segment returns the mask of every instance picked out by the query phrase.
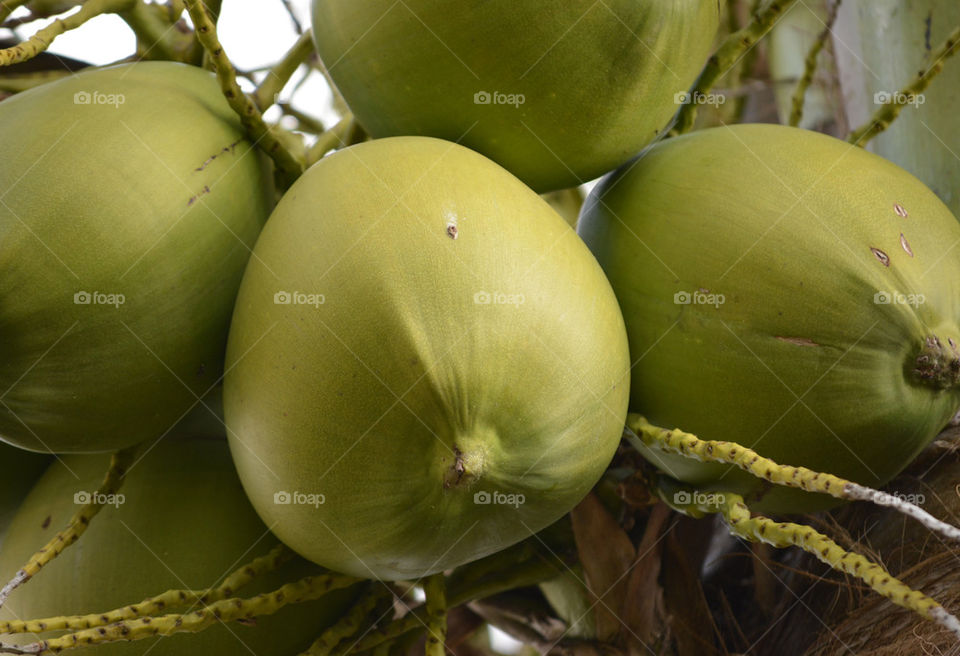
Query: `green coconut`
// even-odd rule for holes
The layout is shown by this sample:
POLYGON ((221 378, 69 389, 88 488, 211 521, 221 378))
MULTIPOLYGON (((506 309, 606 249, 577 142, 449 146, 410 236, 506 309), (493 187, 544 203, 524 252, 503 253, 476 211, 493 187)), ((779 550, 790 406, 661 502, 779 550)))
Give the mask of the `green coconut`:
MULTIPOLYGON (((630 407, 656 425, 690 431, 703 439, 736 441, 778 462, 828 472, 873 488, 885 484, 927 445, 959 407, 960 226, 940 200, 918 180, 886 160, 833 138, 799 129, 767 125, 740 125, 706 130, 659 144, 633 163, 610 175, 589 195, 578 229, 608 275, 622 307, 634 360, 630 407)), ((799 512, 829 506, 835 499, 765 485, 741 471, 648 449, 645 455, 666 474, 696 486, 745 494, 752 509, 762 512, 799 512)))
POLYGON ((268 167, 247 139, 211 73, 181 64, 146 62, 84 72, 16 95, 0 103, 0 188, 4 189, 0 210, 0 368, 0 438, 28 450, 61 452, 92 452, 116 449, 162 435, 220 378, 232 305, 249 252, 274 203, 268 167))
POLYGON ((377 137, 418 134, 457 141, 497 161, 539 192, 570 187, 605 173, 633 156, 664 129, 707 59, 718 25, 719 4, 714 0, 576 0, 560 3, 543 0, 472 0, 455 4, 441 0, 366 0, 312 0, 312 16, 317 50, 345 100, 368 132, 377 137))
POLYGON ((21 450, 0 442, 0 543, 1 545, 7 528, 21 502, 33 484, 51 462, 52 457, 21 450))
MULTIPOLYGON (((120 493, 103 508, 82 537, 9 598, 0 614, 0 619, 38 619, 51 616, 98 613, 132 604, 170 589, 202 590, 219 584, 225 576, 279 544, 250 507, 234 470, 227 444, 223 439, 166 440, 148 452, 129 472, 120 493)), ((152 654, 158 656, 261 654, 275 656, 294 656, 302 651, 349 606, 355 594, 354 589, 337 590, 316 601, 286 606, 274 615, 258 617, 255 623, 217 624, 200 633, 101 645, 70 653, 109 656, 152 654)), ((74 455, 54 463, 30 493, 14 519, 0 553, 0 578, 7 581, 39 547, 54 536, 76 511, 75 497, 94 493, 110 461, 107 455, 74 455)), ((321 571, 317 566, 297 558, 271 573, 261 576, 235 594, 247 598, 321 571)), ((20 644, 55 635, 20 634, 4 636, 4 641, 20 644)), ((189 609, 171 609, 167 612, 185 612, 189 609)))
POLYGON ((257 511, 282 541, 309 559, 340 572, 386 579, 416 578, 491 554, 551 524, 574 506, 600 477, 620 441, 629 390, 629 363, 625 331, 616 300, 599 266, 573 231, 542 199, 502 168, 477 153, 452 143, 424 137, 397 137, 357 145, 321 160, 292 186, 268 221, 246 272, 231 327, 223 402, 232 449, 243 484, 257 511))

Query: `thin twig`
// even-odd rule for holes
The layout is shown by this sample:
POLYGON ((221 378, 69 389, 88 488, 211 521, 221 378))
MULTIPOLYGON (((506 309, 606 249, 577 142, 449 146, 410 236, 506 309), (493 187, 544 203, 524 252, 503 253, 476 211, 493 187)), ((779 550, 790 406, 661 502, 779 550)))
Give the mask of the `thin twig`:
MULTIPOLYGON (((750 23, 742 29, 728 36, 718 50, 709 60, 698 79, 691 97, 695 98, 708 94, 718 79, 728 71, 762 38, 770 31, 777 21, 797 0, 772 0, 765 8, 755 14, 750 23)), ((691 102, 681 106, 674 128, 670 131, 670 135, 674 136, 688 132, 694 125, 697 113, 697 102, 691 102)))
POLYGON ((262 148, 274 161, 279 169, 291 179, 298 177, 304 170, 304 164, 284 143, 281 137, 264 122, 262 115, 253 100, 242 91, 237 81, 236 72, 219 41, 215 25, 202 0, 186 0, 186 6, 197 31, 197 37, 214 64, 223 94, 232 108, 238 115, 243 125, 254 142, 262 148))
POLYGON ((912 80, 896 94, 891 97, 891 101, 881 106, 865 124, 850 133, 847 139, 850 143, 863 147, 874 137, 888 128, 899 115, 903 108, 914 101, 930 84, 943 68, 945 60, 955 54, 960 47, 960 26, 958 26, 938 48, 931 53, 930 58, 932 63, 912 80))
POLYGON ((308 30, 299 37, 295 43, 282 59, 267 72, 266 76, 253 95, 253 99, 259 110, 264 111, 276 102, 278 95, 298 68, 310 57, 313 52, 312 32, 308 30))
POLYGON ((802 119, 806 92, 813 80, 816 71, 819 56, 830 34, 837 17, 842 0, 835 0, 831 7, 823 30, 819 34, 806 55, 804 72, 797 84, 792 97, 792 108, 789 120, 789 125, 797 127, 802 119))
MULTIPOLYGON (((47 50, 57 37, 70 30, 78 28, 89 20, 102 14, 121 12, 133 6, 135 0, 88 0, 81 6, 79 11, 64 18, 57 18, 24 41, 12 47, 0 50, 0 66, 6 66, 27 61, 47 50)), ((0 19, 5 17, 0 10, 0 19)))

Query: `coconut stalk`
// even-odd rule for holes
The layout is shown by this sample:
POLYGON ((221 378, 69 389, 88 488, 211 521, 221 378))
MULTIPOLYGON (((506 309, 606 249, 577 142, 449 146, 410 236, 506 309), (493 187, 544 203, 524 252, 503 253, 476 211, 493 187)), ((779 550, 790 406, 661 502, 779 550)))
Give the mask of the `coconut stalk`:
MULTIPOLYGON (((866 123, 882 105, 896 101, 895 95, 921 71, 928 70, 937 58, 937 49, 960 24, 960 5, 954 0, 921 0, 905 3, 901 0, 845 0, 839 11, 835 27, 833 48, 835 53, 844 109, 851 129, 866 123)), ((960 193, 956 183, 960 175, 960 132, 956 128, 957 117, 960 113, 960 64, 955 58, 943 61, 943 69, 926 89, 908 101, 898 117, 885 131, 873 138, 867 147, 911 172, 937 193, 956 215, 960 215, 960 193)))

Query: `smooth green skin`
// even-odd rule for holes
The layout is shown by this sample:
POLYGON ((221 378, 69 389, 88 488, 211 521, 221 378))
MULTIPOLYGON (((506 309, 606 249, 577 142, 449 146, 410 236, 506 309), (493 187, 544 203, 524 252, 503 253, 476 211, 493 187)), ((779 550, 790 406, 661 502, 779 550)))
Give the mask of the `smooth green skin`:
POLYGON ((92 452, 116 449, 164 434, 221 375, 227 332, 236 291, 255 238, 272 208, 273 192, 265 163, 244 136, 238 120, 227 105, 211 73, 181 64, 147 62, 85 72, 17 95, 0 103, 0 402, 0 439, 27 449, 58 452, 92 452), (124 293, 126 302, 119 306, 74 304, 75 292, 124 293), (74 104, 74 94, 83 91, 125 95, 123 105, 74 104))
POLYGON ((0 443, 0 545, 13 516, 21 502, 36 480, 50 464, 52 457, 33 453, 0 443))
POLYGON ((444 141, 419 136, 374 140, 327 157, 305 173, 280 202, 259 239, 242 284, 231 329, 224 394, 225 414, 234 457, 244 486, 262 518, 284 542, 309 559, 337 571, 384 579, 409 579, 456 566, 500 550, 551 524, 579 501, 603 473, 620 440, 629 391, 629 364, 625 329, 614 295, 599 266, 571 228, 539 197, 502 168, 473 151, 444 141), (276 491, 324 494, 326 503, 318 507, 274 504, 276 491), (325 294, 323 305, 275 305, 273 296, 280 291, 325 294), (475 493, 524 494, 524 505, 475 505, 475 493), (477 304, 476 293, 523 294, 523 304, 477 304), (447 226, 456 221, 457 239, 450 238, 447 226), (458 448, 462 473, 455 471, 458 448))
MULTIPOLYGON (((932 63, 931 49, 937 48, 960 23, 960 4, 953 0, 850 0, 841 5, 833 35, 838 45, 835 49, 844 110, 853 129, 865 123, 879 107, 873 100, 877 92, 894 93, 932 63)), ((869 143, 869 149, 896 163, 923 181, 960 217, 960 192, 956 183, 960 175, 960 132, 957 118, 960 113, 960 65, 956 56, 943 62, 943 69, 924 92, 924 104, 906 106, 893 124, 869 143)))
MULTIPOLYGON (((959 343, 960 227, 936 196, 908 173, 875 155, 821 134, 780 126, 742 125, 700 131, 656 146, 635 162, 610 175, 589 195, 578 230, 605 269, 624 312, 634 361, 630 408, 659 426, 682 428, 704 439, 736 441, 784 464, 802 465, 876 487, 883 484, 910 462, 957 410, 960 394, 917 384, 910 372, 927 335, 959 343), (721 306, 674 303, 674 293, 702 289, 726 296, 721 306), (874 304, 874 295, 881 291, 926 295, 923 305, 874 304), (889 268, 878 260, 871 247, 889 254, 889 268), (899 242, 902 232, 915 255, 910 258, 899 242), (894 212, 896 202, 908 211, 908 219, 894 212)), ((766 493, 758 480, 738 470, 648 451, 645 455, 666 473, 694 485, 746 494, 755 511, 800 512, 835 504, 835 499, 778 488, 766 493)))
MULTIPOLYGON (((175 440, 167 437, 130 470, 121 491, 126 501, 121 505, 104 507, 78 542, 45 567, 32 581, 13 593, 0 613, 0 619, 37 619, 55 615, 96 613, 124 606, 171 589, 203 589, 219 584, 226 575, 273 548, 278 543, 250 506, 234 470, 225 439, 175 440)), ((351 588, 331 593, 316 601, 284 607, 275 615, 258 617, 255 626, 236 623, 215 625, 200 633, 102 645, 69 653, 109 656, 183 656, 195 654, 222 656, 251 653, 261 656, 292 656, 301 652, 346 610, 356 593, 351 588)), ((104 455, 69 456, 51 466, 29 495, 14 520, 0 554, 0 577, 6 582, 31 555, 65 525, 77 508, 73 495, 79 491, 93 492, 102 479, 110 458, 104 455)), ((321 571, 317 567, 298 558, 236 592, 246 598, 321 571)), ((36 634, 4 635, 4 641, 29 642, 39 639, 36 634)))
POLYGON ((318 52, 351 109, 373 136, 424 135, 457 141, 495 160, 539 192, 574 186, 607 172, 637 153, 663 130, 678 108, 674 95, 688 90, 707 59, 717 30, 719 9, 717 0, 609 0, 601 4, 588 0, 470 0, 462 3, 443 0, 365 0, 314 0, 311 11, 318 52), (474 95, 480 92, 524 95, 524 104, 475 104, 474 95))

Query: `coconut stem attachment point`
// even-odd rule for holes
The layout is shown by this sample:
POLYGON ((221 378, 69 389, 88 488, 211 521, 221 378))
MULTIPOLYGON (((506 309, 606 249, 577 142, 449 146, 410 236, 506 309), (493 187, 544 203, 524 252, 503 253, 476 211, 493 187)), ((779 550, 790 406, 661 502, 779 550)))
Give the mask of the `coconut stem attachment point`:
POLYGON ((68 547, 77 541, 87 529, 91 521, 101 510, 106 499, 116 494, 120 489, 127 470, 137 459, 145 445, 142 444, 114 453, 103 481, 99 488, 71 519, 67 526, 62 530, 37 552, 29 560, 0 591, 0 607, 4 603, 11 593, 33 577, 46 565, 52 561, 68 547))
POLYGON ((187 632, 196 633, 218 623, 249 619, 259 616, 273 614, 289 604, 311 601, 319 598, 333 590, 348 587, 358 582, 355 578, 333 574, 326 574, 304 578, 295 582, 286 584, 273 591, 250 598, 236 598, 224 599, 185 614, 171 614, 155 617, 144 617, 112 623, 106 626, 82 630, 55 638, 21 646, 0 643, 0 653, 11 654, 41 654, 54 653, 111 642, 132 641, 187 632))
POLYGON ((86 615, 54 617, 34 620, 20 620, 0 622, 0 634, 37 633, 59 630, 81 630, 104 626, 127 620, 149 616, 167 609, 190 604, 207 604, 225 599, 257 577, 275 569, 293 557, 293 552, 283 545, 278 545, 269 553, 250 562, 228 576, 220 586, 203 591, 171 590, 138 603, 102 613, 86 615))
POLYGON ((695 435, 677 429, 669 430, 653 425, 640 415, 629 414, 625 436, 635 447, 643 446, 684 456, 702 462, 733 465, 772 484, 801 489, 808 492, 826 494, 838 499, 853 501, 870 501, 880 505, 890 507, 907 516, 914 518, 930 530, 950 539, 960 540, 960 529, 935 518, 914 504, 894 496, 827 473, 819 472, 807 468, 780 464, 744 446, 733 442, 702 440, 695 435))
POLYGON ((444 656, 447 630, 447 609, 446 586, 444 575, 440 572, 427 577, 424 581, 424 591, 426 598, 426 606, 428 619, 427 634, 425 645, 425 656, 444 656))
POLYGON ((733 534, 746 540, 763 542, 779 548, 796 546, 813 555, 835 570, 840 571, 864 581, 871 589, 895 603, 945 627, 960 640, 960 620, 945 610, 938 602, 919 591, 914 590, 881 567, 859 554, 848 552, 828 537, 808 526, 786 522, 776 522, 764 516, 753 516, 739 495, 725 494, 717 512, 721 513, 733 534))
POLYGON ((920 352, 915 359, 913 374, 919 382, 930 385, 938 389, 948 389, 957 387, 960 383, 960 352, 951 338, 945 346, 937 336, 928 336, 920 352))

